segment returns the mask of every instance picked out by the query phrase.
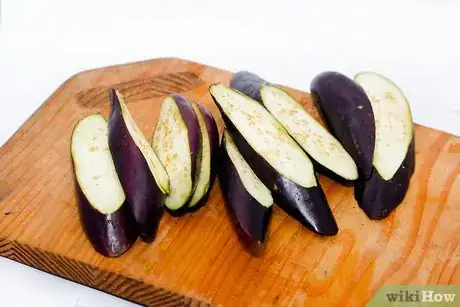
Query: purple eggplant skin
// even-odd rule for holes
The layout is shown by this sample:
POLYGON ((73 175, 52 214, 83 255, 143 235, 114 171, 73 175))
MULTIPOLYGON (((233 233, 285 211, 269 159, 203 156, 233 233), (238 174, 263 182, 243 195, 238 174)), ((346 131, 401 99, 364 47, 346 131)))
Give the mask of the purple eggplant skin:
POLYGON ((116 170, 125 193, 132 210, 140 232, 141 239, 147 242, 152 242, 155 238, 159 223, 164 211, 163 204, 166 196, 157 184, 142 153, 133 140, 124 121, 120 104, 118 97, 113 89, 110 89, 111 110, 109 117, 109 148, 113 158, 116 170))
POLYGON ((126 200, 118 210, 110 214, 103 214, 93 208, 85 196, 76 180, 76 189, 79 206, 79 213, 82 226, 90 242, 97 252, 107 257, 116 257, 120 256, 124 253, 134 244, 138 237, 138 229, 137 224, 128 202, 126 200))
POLYGON ((214 182, 217 175, 218 164, 219 148, 219 134, 217 124, 214 117, 211 113, 206 107, 202 105, 197 103, 197 106, 205 122, 207 132, 210 144, 211 158, 211 170, 209 186, 208 190, 206 193, 198 203, 192 207, 188 207, 188 212, 195 212, 200 209, 203 205, 207 203, 208 198, 214 182))
POLYGON ((361 208, 370 219, 384 219, 403 201, 409 187, 410 181, 415 169, 415 140, 413 136, 407 152, 407 153, 401 165, 393 177, 387 181, 383 179, 374 167, 370 180, 364 181, 360 180, 356 181, 354 190, 355 198, 361 208))
POLYGON ((174 93, 170 95, 174 100, 179 110, 183 120, 186 126, 188 131, 189 145, 191 157, 191 175, 195 182, 198 177, 198 173, 197 170, 199 169, 201 161, 201 137, 200 128, 197 116, 194 111, 192 106, 188 99, 182 95, 174 93))
POLYGON ((236 168, 233 164, 227 152, 225 144, 225 135, 223 135, 219 155, 220 167, 218 172, 219 176, 219 181, 224 199, 227 206, 248 239, 254 243, 260 244, 264 242, 272 211, 272 206, 267 208, 258 202, 245 188, 236 168))
POLYGON ((352 157, 358 167, 359 175, 361 180, 366 180, 370 178, 373 168, 372 164, 375 145, 375 122, 371 104, 363 88, 353 80, 344 75, 337 72, 327 71, 316 76, 311 83, 310 87, 313 100, 319 110, 321 115, 333 134, 352 157))
POLYGON ((229 133, 234 141, 235 145, 258 177, 271 191, 276 204, 305 227, 318 234, 324 236, 335 236, 338 232, 338 227, 323 191, 317 180, 318 185, 314 187, 308 188, 303 187, 282 175, 277 171, 260 155, 255 151, 236 128, 216 101, 214 97, 211 95, 220 111, 222 117, 229 133))
POLYGON ((230 82, 230 87, 244 94, 261 103, 262 103, 262 100, 260 92, 260 88, 264 85, 270 85, 270 83, 257 75, 248 71, 240 71, 235 73, 232 78, 230 82))

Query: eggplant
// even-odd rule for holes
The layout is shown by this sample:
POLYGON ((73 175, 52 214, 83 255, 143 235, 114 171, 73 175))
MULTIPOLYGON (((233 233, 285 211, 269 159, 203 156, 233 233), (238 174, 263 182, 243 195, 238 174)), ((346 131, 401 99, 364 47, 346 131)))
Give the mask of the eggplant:
POLYGON ((272 214, 273 200, 272 196, 268 188, 259 179, 238 150, 229 133, 225 130, 222 137, 220 156, 219 180, 225 202, 227 206, 246 236, 250 241, 261 245, 265 240, 267 228, 272 214))
POLYGON ((270 190, 276 203, 284 210, 306 227, 321 235, 334 235, 339 231, 336 222, 321 187, 318 182, 310 159, 276 119, 260 104, 256 101, 236 90, 228 88, 218 83, 210 86, 209 91, 219 109, 228 130, 239 151, 258 177, 270 190))
POLYGON ((126 194, 127 199, 130 204, 139 229, 141 238, 147 242, 152 242, 155 237, 164 209, 163 205, 166 196, 170 190, 169 177, 164 167, 152 149, 132 117, 120 93, 110 88, 111 109, 109 119, 109 146, 115 165, 116 170, 123 188, 126 194))
POLYGON ((337 72, 327 71, 316 76, 311 83, 311 90, 313 101, 317 105, 321 115, 333 134, 351 156, 354 160, 357 166, 360 179, 368 180, 372 173, 372 164, 374 152, 375 138, 375 122, 371 104, 364 90, 356 82, 344 75, 337 72))
POLYGON ((242 71, 235 74, 230 84, 234 88, 263 104, 267 109, 283 126, 294 139, 304 150, 312 160, 314 164, 314 168, 323 174, 339 182, 346 183, 356 180, 358 176, 357 166, 351 156, 343 147, 337 139, 333 136, 307 112, 303 106, 290 95, 281 89, 262 79, 256 75, 246 71, 242 71))
POLYGON ((171 189, 170 193, 165 200, 165 205, 173 214, 184 206, 188 201, 194 192, 200 168, 202 144, 201 143, 201 132, 197 116, 190 102, 183 96, 179 94, 171 94, 163 101, 160 111, 160 115, 156 126, 152 143, 152 147, 169 174, 171 185, 171 189))
POLYGON ((115 257, 119 256, 128 250, 138 238, 138 230, 135 219, 128 203, 123 189, 117 174, 108 146, 108 131, 107 122, 101 114, 95 114, 84 118, 75 125, 71 140, 71 154, 73 163, 80 217, 84 231, 95 250, 106 257, 115 257))
POLYGON ((382 219, 388 216, 403 200, 409 187, 410 181, 415 169, 415 150, 413 121, 409 104, 405 96, 398 86, 384 76, 371 72, 363 72, 357 74, 353 79, 363 88, 370 100, 375 120, 376 137, 372 176, 367 180, 358 181, 355 186, 355 197, 363 211, 372 219, 382 219))
POLYGON ((241 71, 234 73, 232 78, 230 82, 230 87, 237 90, 242 93, 261 103, 262 103, 262 98, 259 89, 264 85, 270 85, 270 83, 257 75, 252 73, 248 71, 241 71))
POLYGON ((188 208, 197 208, 199 203, 203 203, 202 200, 205 200, 207 195, 211 188, 215 178, 216 171, 216 160, 219 144, 219 138, 217 125, 215 120, 211 113, 203 106, 196 103, 192 103, 192 106, 197 117, 200 128, 202 146, 200 167, 197 171, 198 175, 194 192, 188 204, 188 208))

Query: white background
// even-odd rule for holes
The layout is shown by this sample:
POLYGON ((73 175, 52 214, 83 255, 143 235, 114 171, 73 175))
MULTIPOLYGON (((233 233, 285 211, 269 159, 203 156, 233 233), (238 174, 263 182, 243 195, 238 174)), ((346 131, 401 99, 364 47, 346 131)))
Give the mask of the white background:
MULTIPOLYGON (((397 1, 237 1, 233 0, 221 1, 161 1, 69 0, 63 1, 3 0, 1 12, 0 53, 0 145, 4 143, 51 93, 70 76, 82 70, 92 68, 158 57, 181 57, 231 70, 246 69, 258 73, 267 79, 307 91, 314 75, 324 70, 333 69, 352 75, 361 70, 373 70, 387 75, 402 87, 409 99, 416 122, 460 135, 460 79, 458 75, 460 68, 460 8, 456 1, 401 0, 397 1)), ((111 306, 130 306, 130 304, 90 289, 78 286, 0 258, 0 305, 4 307, 17 306, 111 306)))

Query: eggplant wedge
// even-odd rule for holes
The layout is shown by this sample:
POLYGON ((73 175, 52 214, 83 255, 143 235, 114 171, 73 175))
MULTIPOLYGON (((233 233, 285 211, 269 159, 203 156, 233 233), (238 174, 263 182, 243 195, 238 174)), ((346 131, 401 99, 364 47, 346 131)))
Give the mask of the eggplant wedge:
POLYGON ((351 156, 343 147, 337 139, 333 136, 307 112, 303 106, 285 91, 273 85, 256 75, 246 71, 242 71, 235 74, 231 82, 231 86, 236 89, 263 104, 267 109, 283 126, 294 139, 304 150, 309 156, 314 164, 314 168, 323 174, 339 182, 347 183, 356 180, 358 176, 357 166, 351 156))
POLYGON ((414 130, 410 106, 402 91, 392 81, 381 75, 371 72, 358 73, 353 79, 364 89, 370 100, 375 118, 376 138, 373 162, 373 171, 369 180, 357 182, 355 188, 355 197, 363 211, 372 219, 381 219, 387 217, 403 200, 409 187, 410 182, 415 167, 414 130))
POLYGON ((259 179, 240 153, 228 132, 224 131, 221 144, 219 178, 221 187, 226 204, 235 217, 238 224, 251 242, 255 242, 260 244, 264 242, 268 225, 271 217, 272 212, 273 198, 268 188, 259 179))
POLYGON ((135 219, 127 200, 116 171, 108 146, 108 131, 107 122, 101 114, 93 114, 79 121, 74 128, 71 140, 71 154, 73 162, 80 216, 83 228, 89 240, 97 252, 108 257, 117 257, 127 251, 134 243, 138 237, 138 230, 135 219))
POLYGON ((215 120, 211 113, 203 106, 193 102, 192 106, 197 116, 200 128, 202 145, 201 154, 201 160, 199 169, 197 170, 198 174, 195 190, 189 201, 188 206, 190 208, 196 208, 201 201, 205 199, 207 194, 212 186, 215 178, 216 160, 219 143, 219 138, 217 125, 215 120))
POLYGON ((271 191, 275 201, 280 207, 306 227, 321 235, 335 235, 338 231, 338 227, 322 190, 316 178, 311 160, 276 119, 260 104, 256 101, 236 90, 228 88, 221 84, 212 84, 209 89, 212 96, 221 113, 222 117, 231 136, 239 151, 258 177, 271 191))
POLYGON ((161 218, 164 210, 163 206, 166 195, 169 193, 170 187, 168 174, 135 122, 126 105, 121 94, 111 88, 110 92, 111 108, 109 119, 109 146, 120 181, 130 204, 139 228, 141 237, 144 241, 149 242, 153 241, 161 218))
POLYGON ((337 72, 328 71, 320 74, 315 77, 311 84, 311 90, 313 101, 317 105, 321 115, 333 134, 351 156, 357 165, 360 179, 368 180, 372 173, 372 164, 374 152, 375 138, 375 122, 371 104, 365 92, 360 85, 346 76, 337 72))
POLYGON ((166 169, 170 179, 171 185, 171 189, 169 194, 165 200, 165 206, 172 211, 177 211, 183 207, 188 201, 194 192, 199 172, 201 160, 201 132, 197 116, 191 104, 184 96, 177 94, 172 94, 165 99, 161 106, 159 119, 155 129, 152 145, 155 152, 166 169))

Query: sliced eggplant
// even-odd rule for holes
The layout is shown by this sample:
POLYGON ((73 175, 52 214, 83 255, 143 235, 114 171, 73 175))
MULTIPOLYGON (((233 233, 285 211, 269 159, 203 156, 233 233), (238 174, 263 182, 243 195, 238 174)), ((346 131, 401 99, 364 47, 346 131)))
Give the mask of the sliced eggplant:
POLYGON ((166 195, 169 193, 170 187, 168 174, 135 122, 126 105, 121 94, 114 90, 110 89, 111 109, 109 120, 109 148, 115 163, 115 167, 135 217, 143 240, 150 243, 154 238, 163 212, 163 205, 166 195))
POLYGON ((254 242, 263 244, 272 212, 273 198, 268 188, 259 179, 240 153, 237 148, 228 132, 224 131, 222 139, 219 174, 219 179, 224 198, 228 207, 235 217, 238 224, 249 239, 254 242))
POLYGON ((155 129, 152 145, 155 152, 165 167, 169 176, 171 184, 171 188, 170 193, 165 200, 165 206, 172 211, 176 211, 180 209, 185 205, 192 195, 194 191, 198 177, 201 159, 201 135, 200 128, 197 116, 191 104, 184 96, 177 94, 172 94, 165 99, 161 107, 159 119, 155 129))
POLYGON ((239 151, 263 183, 270 189, 276 202, 279 206, 303 225, 315 232, 322 235, 336 235, 338 227, 322 190, 317 181, 311 161, 305 153, 291 137, 278 121, 259 103, 238 91, 228 88, 221 84, 212 84, 209 89, 212 96, 221 113, 222 117, 231 136, 239 151))
POLYGON ((403 200, 406 194, 415 166, 414 133, 412 116, 408 101, 398 86, 384 76, 371 72, 358 73, 353 79, 364 89, 370 100, 375 119, 376 137, 372 174, 369 180, 357 182, 355 189, 355 197, 365 213, 372 219, 382 219, 389 215, 403 200))
POLYGON ((297 142, 315 162, 315 166, 322 172, 337 180, 342 182, 353 181, 358 178, 358 172, 356 164, 348 152, 342 146, 338 140, 334 137, 306 111, 302 105, 286 92, 274 86, 266 85, 260 88, 262 99, 264 105, 269 111, 284 127, 297 142))
POLYGON ((358 174, 356 165, 350 155, 335 138, 308 113, 303 106, 287 93, 281 89, 260 78, 259 76, 246 71, 242 71, 235 74, 230 84, 234 88, 263 104, 268 110, 283 126, 288 132, 306 152, 313 161, 316 170, 340 182, 348 182, 358 179, 358 174))
POLYGON ((74 128, 71 140, 71 152, 74 168, 80 216, 83 228, 95 250, 105 256, 116 257, 127 251, 134 243, 138 236, 137 224, 126 198, 115 168, 108 146, 108 131, 107 122, 101 114, 93 114, 79 121, 74 128))
POLYGON ((205 107, 194 102, 192 106, 197 116, 200 128, 202 144, 200 168, 197 169, 198 175, 194 192, 189 201, 188 206, 189 208, 193 208, 199 204, 205 197, 209 191, 215 179, 216 161, 217 154, 219 143, 217 125, 213 116, 205 107))
POLYGON ((358 168, 359 175, 361 179, 368 179, 372 173, 372 164, 374 151, 375 137, 375 125, 373 111, 369 100, 365 92, 360 85, 346 76, 337 72, 323 72, 314 78, 311 84, 311 91, 313 100, 319 108, 320 113, 333 134, 339 141, 354 160, 358 168))

